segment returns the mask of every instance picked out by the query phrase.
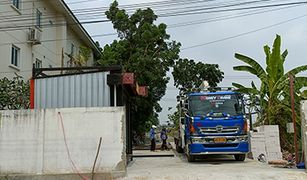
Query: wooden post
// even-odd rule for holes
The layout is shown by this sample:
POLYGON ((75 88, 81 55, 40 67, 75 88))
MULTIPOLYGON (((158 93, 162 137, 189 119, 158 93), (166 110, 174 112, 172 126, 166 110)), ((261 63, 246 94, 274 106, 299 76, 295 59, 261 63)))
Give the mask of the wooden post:
POLYGON ((291 104, 292 112, 292 117, 294 132, 294 138, 295 152, 295 156, 296 164, 300 163, 299 162, 298 151, 297 138, 296 121, 296 116, 294 104, 294 79, 292 75, 291 74, 289 75, 290 87, 291 104))
MULTIPOLYGON (((61 68, 65 67, 64 66, 64 48, 62 48, 61 59, 61 68)), ((61 74, 63 74, 63 70, 61 70, 61 74)))
POLYGON ((99 143, 96 154, 93 166, 92 171, 92 180, 94 180, 95 172, 95 168, 97 160, 100 150, 102 140, 102 136, 101 138, 100 136, 99 143))
POLYGON ((35 105, 34 101, 35 99, 34 95, 35 91, 34 89, 35 87, 35 81, 32 77, 32 79, 30 79, 30 109, 34 109, 35 105))

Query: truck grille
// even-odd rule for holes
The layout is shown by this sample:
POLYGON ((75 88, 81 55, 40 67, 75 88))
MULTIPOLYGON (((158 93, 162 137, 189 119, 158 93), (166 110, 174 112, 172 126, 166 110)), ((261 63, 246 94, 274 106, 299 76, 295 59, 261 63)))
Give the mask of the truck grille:
POLYGON ((204 135, 209 135, 226 134, 231 134, 238 133, 240 128, 238 126, 230 127, 221 126, 218 126, 214 127, 200 127, 199 130, 200 128, 200 133, 204 135))
POLYGON ((226 143, 228 144, 224 143, 226 144, 204 144, 202 145, 206 148, 212 148, 227 147, 236 147, 240 144, 236 143, 226 143))

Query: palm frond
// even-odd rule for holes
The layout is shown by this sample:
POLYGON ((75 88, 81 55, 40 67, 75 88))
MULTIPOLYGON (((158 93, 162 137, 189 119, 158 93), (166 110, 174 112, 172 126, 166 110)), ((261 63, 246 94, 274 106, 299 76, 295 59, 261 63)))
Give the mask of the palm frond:
POLYGON ((258 75, 257 71, 253 68, 249 66, 234 66, 233 69, 237 71, 244 71, 248 72, 257 76, 258 75))
POLYGON ((250 65, 257 73, 257 77, 261 79, 262 82, 266 82, 267 80, 267 76, 265 71, 261 66, 261 65, 251 58, 241 54, 237 53, 235 53, 235 58, 237 58, 237 59, 250 65))
POLYGON ((257 89, 246 87, 240 84, 236 83, 232 83, 233 86, 237 88, 239 88, 235 91, 247 94, 257 94, 255 95, 259 94, 259 91, 257 89))
POLYGON ((295 82, 294 82, 296 86, 297 89, 299 90, 304 87, 307 87, 307 77, 295 77, 295 82))
POLYGON ((253 89, 257 89, 257 88, 254 83, 254 80, 253 82, 252 80, 251 85, 253 89))
POLYGON ((283 89, 285 83, 287 83, 290 73, 291 75, 295 75, 301 72, 307 71, 307 65, 303 65, 298 67, 297 67, 289 71, 280 78, 275 84, 272 90, 272 92, 278 92, 282 90, 280 89, 283 89))

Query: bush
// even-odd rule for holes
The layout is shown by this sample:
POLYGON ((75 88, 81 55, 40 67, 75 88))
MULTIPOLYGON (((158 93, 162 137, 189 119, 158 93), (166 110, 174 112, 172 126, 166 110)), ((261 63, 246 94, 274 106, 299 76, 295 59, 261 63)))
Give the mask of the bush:
POLYGON ((25 82, 22 78, 21 76, 17 76, 12 79, 11 80, 5 77, 1 79, 0 80, 0 110, 6 110, 11 109, 9 110, 23 109, 27 109, 29 108, 30 100, 30 91, 29 82, 25 82))

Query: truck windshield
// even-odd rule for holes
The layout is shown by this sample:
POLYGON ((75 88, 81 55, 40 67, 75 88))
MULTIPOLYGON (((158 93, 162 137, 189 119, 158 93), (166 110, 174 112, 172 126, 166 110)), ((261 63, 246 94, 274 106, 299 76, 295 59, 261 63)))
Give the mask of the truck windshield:
POLYGON ((242 101, 237 94, 230 94, 232 95, 226 94, 228 95, 204 95, 190 96, 189 99, 189 109, 192 116, 203 116, 220 117, 233 116, 238 115, 242 115, 243 113, 242 101))

